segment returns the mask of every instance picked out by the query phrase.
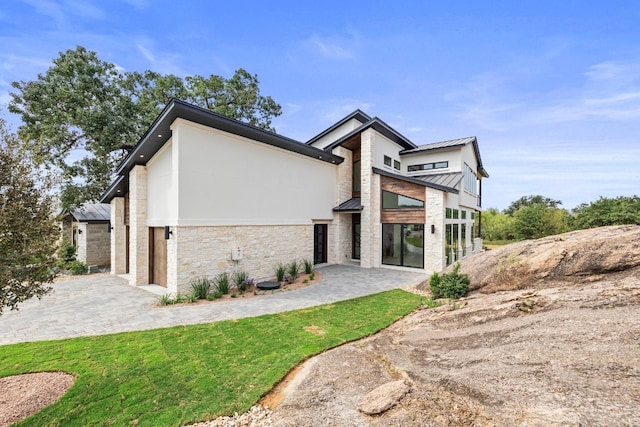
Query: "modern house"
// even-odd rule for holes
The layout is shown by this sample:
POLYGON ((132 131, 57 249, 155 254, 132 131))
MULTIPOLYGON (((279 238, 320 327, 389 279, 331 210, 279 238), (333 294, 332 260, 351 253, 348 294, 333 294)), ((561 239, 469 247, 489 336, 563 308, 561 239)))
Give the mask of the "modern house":
POLYGON ((104 267, 109 266, 111 261, 111 254, 110 247, 111 243, 110 230, 110 221, 111 217, 109 204, 99 203, 85 203, 82 206, 71 211, 65 209, 61 214, 61 227, 62 239, 72 243, 76 248, 76 259, 88 265, 94 265, 104 267))
POLYGON ((169 292, 186 292, 190 278, 241 268, 257 279, 273 278, 276 264, 297 258, 312 259, 316 263, 358 263, 362 268, 379 267, 415 269, 429 274, 481 249, 481 241, 477 238, 481 207, 481 181, 489 175, 483 167, 476 138, 472 137, 418 146, 382 121, 357 110, 304 144, 174 99, 165 108, 117 170, 118 177, 100 200, 111 204, 111 271, 115 274, 128 273, 131 284, 138 285, 153 283, 168 287, 169 292))

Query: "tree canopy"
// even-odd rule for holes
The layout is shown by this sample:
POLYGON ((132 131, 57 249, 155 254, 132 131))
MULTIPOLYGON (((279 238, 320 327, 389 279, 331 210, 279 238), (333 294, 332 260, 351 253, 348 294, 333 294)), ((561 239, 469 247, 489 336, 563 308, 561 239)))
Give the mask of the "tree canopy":
POLYGON ((36 80, 27 82, 12 82, 16 92, 11 93, 12 98, 8 110, 21 116, 22 124, 17 132, 34 154, 34 159, 54 173, 59 173, 62 178, 61 200, 64 207, 72 207, 88 200, 96 200, 111 182, 114 170, 133 147, 158 114, 173 97, 271 131, 272 118, 281 115, 281 106, 270 97, 260 95, 258 77, 239 68, 229 80, 217 75, 180 77, 173 75, 162 75, 153 71, 135 72, 122 72, 115 65, 100 59, 95 52, 80 47, 62 52, 45 74, 39 74, 36 80))
POLYGON ((584 203, 578 206, 572 211, 573 217, 573 227, 576 229, 581 229, 612 225, 633 224, 640 225, 640 197, 634 195, 630 197, 607 198, 601 197, 597 200, 588 204, 584 203))
POLYGON ((556 208, 562 204, 561 200, 556 200, 540 195, 530 195, 528 196, 524 196, 517 200, 511 203, 508 208, 503 211, 506 215, 514 215, 520 208, 533 206, 534 205, 540 205, 544 206, 548 208, 556 208))
POLYGON ((16 135, 12 134, 6 129, 4 121, 0 120, 0 316, 5 308, 16 309, 18 304, 34 296, 40 297, 49 291, 47 284, 53 281, 54 256, 59 232, 53 217, 51 198, 47 194, 46 182, 38 175, 38 171, 28 153, 22 149, 16 135))

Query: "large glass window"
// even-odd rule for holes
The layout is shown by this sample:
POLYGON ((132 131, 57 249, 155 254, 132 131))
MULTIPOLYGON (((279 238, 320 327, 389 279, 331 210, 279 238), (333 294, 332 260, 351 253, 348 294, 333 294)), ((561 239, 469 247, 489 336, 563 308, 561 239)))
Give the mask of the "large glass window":
POLYGON ((447 265, 450 265, 455 262, 458 258, 458 243, 459 239, 458 234, 459 224, 446 224, 445 228, 446 242, 445 248, 446 262, 447 265))
POLYGON ((361 190, 361 164, 360 160, 353 162, 353 190, 351 190, 355 193, 359 193, 361 190))
POLYGON ((419 268, 423 268, 424 264, 424 224, 382 224, 382 246, 383 250, 382 259, 383 264, 419 268))
POLYGON ((465 162, 464 167, 464 189, 469 192, 475 195, 478 195, 477 177, 474 171, 465 162))
POLYGON ((424 202, 422 201, 405 196, 395 193, 383 190, 382 193, 382 209, 415 209, 424 207, 424 202))

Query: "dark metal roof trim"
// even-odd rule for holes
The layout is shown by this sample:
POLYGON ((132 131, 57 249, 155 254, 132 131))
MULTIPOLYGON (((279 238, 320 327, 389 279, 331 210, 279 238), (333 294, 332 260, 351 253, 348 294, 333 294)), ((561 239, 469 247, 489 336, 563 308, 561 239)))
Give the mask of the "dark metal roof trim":
POLYGON ((402 147, 406 150, 415 149, 417 146, 408 139, 388 125, 383 121, 377 117, 374 118, 336 141, 323 149, 329 152, 346 141, 369 128, 372 128, 402 147))
POLYGON ((129 183, 128 176, 126 180, 124 176, 118 176, 115 180, 110 186, 104 193, 99 200, 102 203, 110 203, 113 198, 118 197, 124 197, 129 190, 129 183))
POLYGON ((408 182, 435 189, 455 194, 460 193, 457 189, 450 187, 421 180, 416 178, 400 175, 393 173, 374 167, 372 169, 374 173, 396 179, 408 182))
POLYGON ((307 145, 310 145, 344 124, 351 120, 351 119, 355 119, 361 123, 365 123, 371 120, 371 117, 366 114, 359 109, 358 109, 330 127, 321 132, 306 142, 307 145))
POLYGON ((351 198, 333 209, 333 211, 338 212, 348 212, 361 211, 363 208, 361 204, 361 198, 351 198))
POLYGON ((443 151, 466 145, 470 143, 472 144, 475 152, 478 163, 478 169, 481 175, 486 178, 489 178, 489 174, 483 167, 478 144, 477 139, 475 136, 468 137, 444 141, 426 144, 417 147, 413 149, 400 151, 400 155, 412 154, 427 151, 443 151))

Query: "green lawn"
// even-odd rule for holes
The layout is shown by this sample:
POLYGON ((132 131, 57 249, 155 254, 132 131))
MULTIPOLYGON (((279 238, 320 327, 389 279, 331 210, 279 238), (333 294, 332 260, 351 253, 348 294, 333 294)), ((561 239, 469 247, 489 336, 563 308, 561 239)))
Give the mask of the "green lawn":
POLYGON ((483 245, 489 249, 494 249, 516 242, 515 240, 499 240, 493 241, 483 240, 483 245))
POLYGON ((43 371, 64 371, 75 375, 75 384, 60 401, 17 425, 24 426, 77 426, 106 425, 173 426, 246 411, 293 367, 310 356, 336 346, 374 333, 414 310, 425 298, 400 290, 395 290, 339 303, 272 315, 214 323, 90 337, 0 346, 0 377, 23 373, 43 371), (314 326, 326 332, 322 336, 305 331, 306 326, 314 326))

